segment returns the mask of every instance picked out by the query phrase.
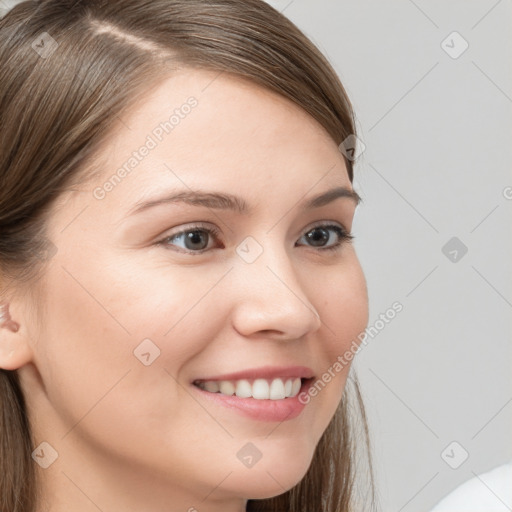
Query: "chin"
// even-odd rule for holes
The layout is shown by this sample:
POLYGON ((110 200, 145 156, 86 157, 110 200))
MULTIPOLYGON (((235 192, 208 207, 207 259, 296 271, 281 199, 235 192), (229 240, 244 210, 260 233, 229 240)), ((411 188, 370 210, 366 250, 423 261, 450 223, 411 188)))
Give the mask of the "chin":
POLYGON ((251 468, 236 471, 228 480, 230 486, 238 488, 238 492, 246 499, 264 499, 273 497, 284 493, 298 484, 303 478, 309 469, 313 456, 314 450, 307 450, 301 445, 299 449, 296 443, 293 450, 265 450, 260 460, 251 468))
POLYGON ((298 484, 302 480, 306 473, 309 466, 306 466, 302 472, 296 469, 283 472, 271 471, 262 471, 252 474, 250 478, 252 481, 243 483, 243 494, 246 499, 268 499, 283 494, 298 484))

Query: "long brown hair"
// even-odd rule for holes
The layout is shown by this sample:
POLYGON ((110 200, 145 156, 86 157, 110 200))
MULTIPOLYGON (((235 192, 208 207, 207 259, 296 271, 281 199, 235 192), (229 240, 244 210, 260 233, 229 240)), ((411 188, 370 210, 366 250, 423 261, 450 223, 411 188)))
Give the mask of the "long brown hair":
MULTIPOLYGON (((241 76, 289 99, 305 110, 323 126, 338 145, 356 131, 352 106, 335 71, 317 48, 290 20, 262 0, 47 0, 21 2, 0 20, 0 177, 0 269, 2 280, 2 298, 31 286, 44 274, 46 256, 51 250, 51 242, 45 237, 45 226, 53 204, 63 191, 89 178, 93 170, 94 156, 118 121, 121 113, 154 85, 171 74, 175 63, 241 76)), ((356 448, 365 447, 370 486, 368 511, 374 504, 374 488, 368 427, 357 379, 351 370, 339 407, 317 446, 310 468, 300 483, 286 493, 271 499, 249 501, 247 511, 344 512, 355 510, 356 468, 356 448), (356 412, 361 419, 362 441, 354 428, 356 412)), ((38 501, 38 484, 31 453, 35 446, 17 372, 0 369, 0 512, 34 512, 38 501)), ((345 159, 351 182, 353 178, 352 160, 345 159)))

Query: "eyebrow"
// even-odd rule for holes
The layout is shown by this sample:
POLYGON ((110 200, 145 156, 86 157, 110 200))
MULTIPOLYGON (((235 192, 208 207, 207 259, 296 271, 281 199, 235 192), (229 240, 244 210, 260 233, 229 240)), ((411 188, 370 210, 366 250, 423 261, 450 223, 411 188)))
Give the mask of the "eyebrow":
MULTIPOLYGON (((244 199, 231 194, 196 190, 189 190, 187 191, 179 191, 163 197, 138 203, 129 211, 128 215, 133 215, 157 206, 165 204, 182 203, 198 206, 202 206, 213 209, 228 210, 232 210, 240 214, 250 215, 252 210, 244 199)), ((362 200, 358 193, 351 189, 344 187, 336 187, 313 197, 304 202, 301 207, 302 210, 308 210, 326 205, 339 198, 348 198, 358 205, 362 200)))

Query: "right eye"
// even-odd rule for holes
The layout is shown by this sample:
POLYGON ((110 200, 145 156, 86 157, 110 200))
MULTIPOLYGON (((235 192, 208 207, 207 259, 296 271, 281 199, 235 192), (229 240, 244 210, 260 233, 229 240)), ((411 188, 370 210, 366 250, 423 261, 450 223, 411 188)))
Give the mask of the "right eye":
POLYGON ((218 239, 220 233, 218 229, 211 227, 206 227, 203 225, 192 225, 187 228, 167 236, 163 239, 157 242, 157 245, 161 245, 167 249, 174 245, 173 242, 177 241, 183 244, 178 252, 184 252, 195 255, 200 254, 208 250, 208 242, 210 238, 218 239))

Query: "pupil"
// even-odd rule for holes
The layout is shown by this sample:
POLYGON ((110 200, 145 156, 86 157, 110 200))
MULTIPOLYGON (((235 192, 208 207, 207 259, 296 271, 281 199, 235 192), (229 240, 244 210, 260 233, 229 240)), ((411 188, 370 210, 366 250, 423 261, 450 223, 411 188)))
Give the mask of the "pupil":
MULTIPOLYGON (((187 236, 187 241, 189 241, 193 244, 196 244, 201 243, 201 238, 206 238, 203 236, 203 232, 198 230, 194 230, 194 231, 189 232, 187 236)), ((199 249, 203 249, 208 245, 205 242, 204 247, 199 247, 199 249)), ((193 249, 198 249, 198 247, 193 246, 195 247, 190 247, 193 249)))
MULTIPOLYGON (((328 231, 322 228, 314 228, 308 235, 308 239, 316 244, 317 241, 328 241, 329 236, 328 231), (320 233, 320 235, 315 237, 314 233, 320 233)), ((322 244, 317 244, 320 245, 324 245, 322 244)))

